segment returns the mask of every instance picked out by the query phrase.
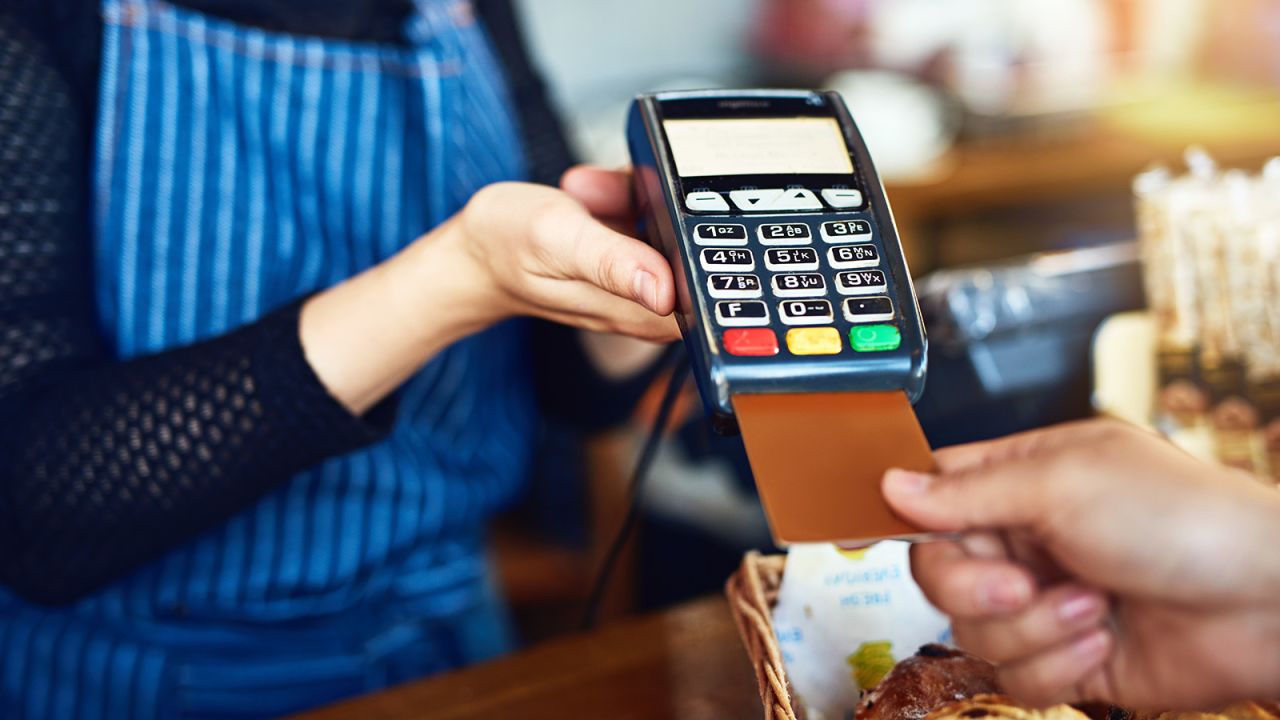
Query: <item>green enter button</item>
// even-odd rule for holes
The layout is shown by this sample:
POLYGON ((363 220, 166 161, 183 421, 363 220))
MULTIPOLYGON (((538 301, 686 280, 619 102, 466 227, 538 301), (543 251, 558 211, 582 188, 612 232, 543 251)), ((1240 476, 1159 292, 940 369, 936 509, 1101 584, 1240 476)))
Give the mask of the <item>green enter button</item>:
POLYGON ((850 344, 855 351, 862 352, 887 351, 897 349, 901 343, 901 334, 896 326, 884 324, 874 324, 854 327, 849 331, 850 344))

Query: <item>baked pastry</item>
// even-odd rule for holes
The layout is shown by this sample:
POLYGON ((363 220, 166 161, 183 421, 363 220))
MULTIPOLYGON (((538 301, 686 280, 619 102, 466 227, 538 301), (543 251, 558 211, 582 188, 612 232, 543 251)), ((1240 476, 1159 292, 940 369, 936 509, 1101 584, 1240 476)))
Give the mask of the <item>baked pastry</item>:
POLYGON ((1280 716, 1280 705, 1274 702, 1239 702, 1213 713, 1193 712, 1139 712, 1134 714, 1134 720, 1277 720, 1280 716))
POLYGON ((1234 720, 1275 720, 1280 717, 1280 702, 1274 701, 1256 701, 1237 703, 1222 710, 1220 713, 1234 720))
POLYGON ((1059 705, 1039 710, 1028 708, 1005 696, 989 694, 975 696, 969 699, 947 703, 935 709, 926 716, 929 720, 1088 720, 1088 716, 1069 705, 1059 705))
POLYGON ((1135 712, 1102 703, 1090 703, 1074 707, 1066 704, 1038 710, 1030 708, 1002 695, 991 663, 962 651, 935 644, 921 646, 916 654, 898 663, 875 688, 865 695, 855 711, 857 720, 1280 720, 1280 702, 1243 702, 1234 704, 1214 713, 1192 712, 1135 712))
POLYGON ((1092 720, 1137 720, 1134 713, 1127 709, 1105 703, 1091 702, 1072 705, 1079 710, 1092 720))
POLYGON ((874 689, 867 693, 859 704, 856 713, 856 720, 920 720, 941 705, 983 694, 999 693, 993 666, 989 662, 955 649, 935 644, 921 646, 916 654, 899 662, 874 689))

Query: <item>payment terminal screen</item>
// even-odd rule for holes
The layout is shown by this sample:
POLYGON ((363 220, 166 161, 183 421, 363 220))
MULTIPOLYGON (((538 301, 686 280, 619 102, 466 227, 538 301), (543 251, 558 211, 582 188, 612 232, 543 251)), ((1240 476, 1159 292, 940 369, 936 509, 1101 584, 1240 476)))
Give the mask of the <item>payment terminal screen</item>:
POLYGON ((852 174, 853 167, 837 121, 833 118, 800 116, 788 118, 747 118, 669 119, 662 122, 680 177, 690 177, 725 175, 834 174, 852 174))

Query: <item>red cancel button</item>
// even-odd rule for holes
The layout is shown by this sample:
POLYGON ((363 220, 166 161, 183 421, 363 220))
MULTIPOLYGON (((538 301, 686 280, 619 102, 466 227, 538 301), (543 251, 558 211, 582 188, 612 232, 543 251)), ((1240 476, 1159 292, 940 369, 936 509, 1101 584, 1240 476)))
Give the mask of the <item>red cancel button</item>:
POLYGON ((745 328, 743 329, 730 329, 725 331, 723 337, 724 348, 729 354, 737 356, 770 356, 778 354, 779 348, 776 336, 772 330, 765 328, 745 328))

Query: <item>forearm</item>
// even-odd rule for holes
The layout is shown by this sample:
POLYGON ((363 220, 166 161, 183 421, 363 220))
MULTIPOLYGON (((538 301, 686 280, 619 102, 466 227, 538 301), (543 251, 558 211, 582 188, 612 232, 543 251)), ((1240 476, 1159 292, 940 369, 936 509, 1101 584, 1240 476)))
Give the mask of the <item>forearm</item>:
POLYGON ((72 600, 228 518, 303 469, 377 439, 391 426, 391 406, 373 408, 442 348, 505 317, 510 309, 463 248, 464 239, 453 221, 415 242, 388 262, 226 336, 123 363, 77 360, 78 368, 49 369, 22 381, 27 387, 3 399, 0 409, 15 419, 0 446, 0 580, 34 600, 57 603, 72 600))
POLYGON ((462 244, 466 241, 455 218, 412 244, 393 258, 311 298, 302 309, 299 335, 309 363, 330 394, 353 413, 362 413, 390 393, 445 347, 503 318, 508 311, 462 244))

